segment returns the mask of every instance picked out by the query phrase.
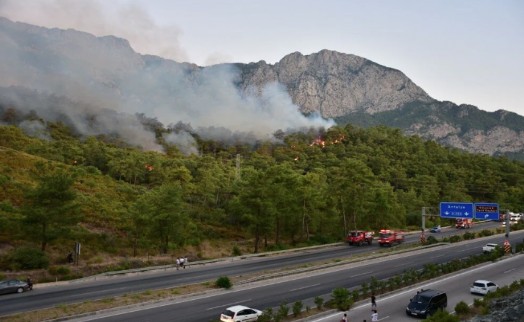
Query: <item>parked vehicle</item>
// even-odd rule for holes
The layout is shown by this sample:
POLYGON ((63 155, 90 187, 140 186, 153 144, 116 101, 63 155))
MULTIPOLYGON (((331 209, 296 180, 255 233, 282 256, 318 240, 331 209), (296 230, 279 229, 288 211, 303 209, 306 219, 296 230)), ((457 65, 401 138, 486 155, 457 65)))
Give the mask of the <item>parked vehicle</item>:
POLYGON ((428 289, 419 291, 410 301, 410 302, 406 308, 406 314, 409 315, 424 318, 434 314, 437 310, 442 309, 442 310, 447 307, 447 294, 443 291, 428 289))
POLYGON ((457 218, 455 227, 459 229, 463 229, 470 228, 472 227, 473 223, 472 219, 462 218, 457 218))
POLYGON ((360 231, 356 230, 358 231, 352 231, 347 235, 346 240, 349 245, 356 245, 361 246, 362 244, 366 244, 370 245, 372 244, 374 232, 364 231, 360 231))
POLYGON ((482 247, 482 251, 485 253, 488 253, 494 251, 498 246, 498 244, 493 243, 489 243, 487 244, 482 247))
POLYGON ((24 281, 18 280, 14 279, 16 280, 9 280, 1 281, 0 284, 0 294, 17 293, 22 293, 29 290, 30 289, 28 284, 24 281))
POLYGON ((399 244, 403 242, 404 242, 404 237, 403 233, 391 230, 385 229, 382 230, 381 231, 380 229, 378 242, 380 246, 392 246, 395 244, 399 244))
POLYGON ((223 311, 220 317, 220 321, 227 322, 242 322, 257 321, 259 316, 262 315, 263 312, 259 310, 251 308, 241 305, 238 305, 230 307, 223 311))
POLYGON ((496 291, 498 289, 498 285, 493 282, 486 280, 476 280, 472 285, 470 288, 470 293, 475 294, 486 295, 487 293, 496 291))

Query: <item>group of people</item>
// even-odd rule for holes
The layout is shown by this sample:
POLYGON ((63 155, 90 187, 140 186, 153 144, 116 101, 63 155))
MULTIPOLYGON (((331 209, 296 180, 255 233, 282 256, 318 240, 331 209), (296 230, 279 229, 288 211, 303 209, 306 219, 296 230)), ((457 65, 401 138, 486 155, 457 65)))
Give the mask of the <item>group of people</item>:
POLYGON ((189 263, 187 257, 178 257, 176 260, 176 266, 177 270, 181 267, 185 269, 186 265, 189 263))
MULTIPOLYGON (((374 293, 372 293, 371 298, 371 310, 372 312, 371 317, 371 321, 378 321, 378 314, 376 300, 374 293)), ((347 322, 349 321, 347 315, 347 313, 344 313, 341 322, 347 322)), ((366 320, 362 321, 365 322, 366 322, 366 320)))

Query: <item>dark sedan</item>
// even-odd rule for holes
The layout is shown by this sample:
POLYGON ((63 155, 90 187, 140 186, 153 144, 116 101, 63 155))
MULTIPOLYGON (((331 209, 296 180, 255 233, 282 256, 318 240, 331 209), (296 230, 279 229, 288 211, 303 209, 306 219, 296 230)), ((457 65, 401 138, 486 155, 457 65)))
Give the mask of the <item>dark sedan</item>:
POLYGON ((29 286, 26 282, 18 280, 8 280, 4 281, 0 281, 0 294, 17 293, 21 293, 29 290, 29 286))

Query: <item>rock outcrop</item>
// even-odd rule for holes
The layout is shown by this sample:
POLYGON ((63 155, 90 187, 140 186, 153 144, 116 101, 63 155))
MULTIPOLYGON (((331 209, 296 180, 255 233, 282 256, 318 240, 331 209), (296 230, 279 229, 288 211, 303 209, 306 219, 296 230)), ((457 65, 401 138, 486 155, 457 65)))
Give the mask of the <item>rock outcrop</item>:
POLYGON ((524 290, 519 290, 521 291, 515 293, 510 296, 494 300, 490 305, 489 310, 489 314, 481 316, 477 316, 469 320, 468 322, 496 322, 500 321, 509 322, 524 322, 524 290))
POLYGON ((400 71, 382 66, 364 58, 328 50, 323 50, 317 53, 309 55, 303 55, 298 52, 287 55, 274 65, 269 65, 264 62, 252 63, 245 66, 239 65, 242 74, 240 86, 245 90, 250 90, 254 87, 258 89, 273 81, 284 85, 296 105, 305 113, 311 113, 316 112, 326 118, 334 118, 346 115, 353 112, 363 112, 371 114, 396 109, 412 101, 430 102, 435 101, 400 71))

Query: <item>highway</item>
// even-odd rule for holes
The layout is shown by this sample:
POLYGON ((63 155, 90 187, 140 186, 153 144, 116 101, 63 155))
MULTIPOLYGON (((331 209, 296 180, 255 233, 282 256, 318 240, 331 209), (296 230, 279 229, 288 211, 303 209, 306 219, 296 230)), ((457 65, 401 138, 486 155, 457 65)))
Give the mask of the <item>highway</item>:
MULTIPOLYGON (((155 289, 169 288, 189 284, 215 280, 220 276, 234 276, 290 267, 299 267, 305 263, 330 263, 350 259, 356 255, 379 253, 379 248, 375 242, 372 246, 352 247, 345 245, 325 248, 311 249, 271 256, 246 256, 239 258, 226 259, 215 263, 193 266, 185 270, 178 271, 168 268, 138 275, 96 279, 92 278, 82 282, 73 282, 60 285, 43 287, 36 284, 34 291, 21 294, 5 295, 0 297, 0 316, 26 311, 108 297, 129 293, 155 289)), ((443 230, 438 236, 456 234, 457 230, 453 228, 443 230)), ((406 237, 406 243, 413 243, 418 242, 419 234, 406 237)), ((482 225, 477 225, 474 229, 482 229, 492 227, 500 223, 489 223, 482 225)), ((512 232, 511 237, 514 241, 522 241, 522 236, 512 232)), ((501 244, 503 236, 499 235, 488 239, 501 244)), ((334 287, 342 283, 334 280, 330 285, 334 287)), ((280 304, 286 298, 280 298, 276 305, 280 304)), ((401 272, 408 268, 406 266, 396 271, 401 272)), ((414 260, 413 265, 423 265, 414 260)), ((355 276, 355 272, 351 271, 347 273, 355 276)), ((478 253, 478 248, 470 253, 478 253)), ((457 256, 469 256, 466 254, 458 254, 457 256)), ((487 241, 478 242, 480 246, 487 241)), ((270 296, 274 300, 276 297, 270 296)))
MULTIPOLYGON (((133 309, 120 310, 84 317, 72 321, 100 321, 107 322, 124 320, 129 322, 142 321, 216 321, 220 313, 225 307, 240 304, 262 309, 271 307, 275 310, 280 304, 286 303, 290 308, 295 301, 302 301, 305 305, 314 306, 313 301, 316 296, 321 296, 328 300, 333 289, 340 287, 351 289, 359 288, 364 282, 369 282, 372 276, 378 279, 385 279, 401 273, 410 268, 418 269, 429 263, 440 263, 480 253, 483 244, 500 239, 500 235, 479 240, 474 240, 389 256, 379 256, 374 259, 342 265, 267 281, 258 282, 250 285, 235 287, 231 290, 219 290, 193 297, 132 308, 133 309)), ((385 298, 378 297, 378 301, 383 317, 391 316, 390 321, 400 321, 408 318, 402 314, 414 288, 397 297, 392 297, 391 300, 397 300, 396 307, 388 305, 385 298)), ((444 290, 449 293, 449 303, 451 311, 458 300, 467 300, 466 294, 472 281, 477 277, 469 277, 460 283, 447 285, 444 290)), ((513 268, 503 268, 511 273, 509 279, 521 279, 524 255, 516 255, 513 268)), ((360 314, 355 310, 356 317, 368 318, 365 307, 360 314)), ((500 273, 481 274, 478 278, 491 278, 500 273)), ((491 265, 482 264, 486 271, 491 271, 491 265)), ((329 321, 340 320, 340 315, 331 317, 329 321)), ((494 281, 505 284, 500 278, 493 278, 494 281)), ((430 283, 422 285, 425 288, 434 286, 430 283)), ((524 236, 523 232, 515 235, 520 238, 524 236)), ((463 276, 455 273, 450 276, 463 276)), ((440 277, 439 281, 449 280, 440 277)), ((478 271, 476 267, 471 271, 478 271)))
MULTIPOLYGON (((501 287, 524 278, 524 255, 520 254, 494 263, 488 263, 464 270, 459 273, 454 273, 447 276, 413 286, 382 296, 377 296, 377 310, 379 313, 379 321, 398 322, 404 321, 409 322, 420 321, 420 319, 407 316, 405 310, 410 298, 412 298, 420 288, 428 289, 436 289, 446 292, 448 296, 448 306, 446 310, 453 313, 455 305, 461 301, 471 305, 478 298, 483 296, 470 294, 469 289, 474 280, 481 279, 491 280, 501 287)), ((351 308, 348 312, 349 321, 371 321, 370 302, 366 301, 351 308)), ((307 321, 324 322, 339 322, 342 316, 341 312, 327 313, 323 316, 307 321)))

